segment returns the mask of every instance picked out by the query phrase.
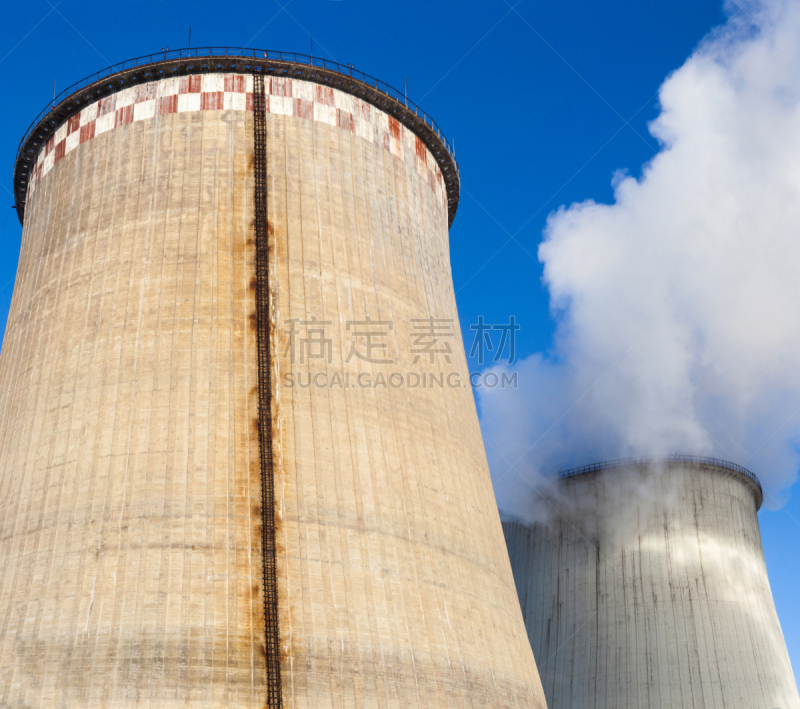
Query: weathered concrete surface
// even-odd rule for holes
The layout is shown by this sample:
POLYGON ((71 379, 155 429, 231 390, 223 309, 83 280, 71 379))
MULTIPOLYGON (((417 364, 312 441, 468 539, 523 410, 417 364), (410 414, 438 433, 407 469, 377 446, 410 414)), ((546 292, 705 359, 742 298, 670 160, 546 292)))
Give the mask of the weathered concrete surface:
POLYGON ((522 609, 550 709, 573 707, 627 709, 674 708, 799 709, 800 701, 767 577, 753 492, 742 476, 719 467, 671 463, 634 469, 613 468, 561 481, 563 497, 553 496, 550 521, 527 526, 515 521, 503 524, 522 609))
MULTIPOLYGON (((22 254, 0 365, 0 707, 264 706, 264 681, 253 220, 253 123, 247 82, 215 85, 164 82, 87 111, 45 150, 26 207, 22 254)), ((350 96, 302 82, 270 82, 268 129, 269 210, 273 247, 274 364, 279 586, 284 707, 544 707, 541 689, 521 618, 467 378, 449 265, 446 198, 438 168, 423 145, 394 121, 350 96), (457 373, 464 388, 447 387, 290 388, 279 384, 291 371, 457 373), (323 319, 332 357, 291 364, 285 321, 323 319), (413 361, 412 318, 452 319, 451 355, 413 361), (355 319, 393 322, 376 356, 394 358, 393 365, 373 365, 348 354, 355 319)))

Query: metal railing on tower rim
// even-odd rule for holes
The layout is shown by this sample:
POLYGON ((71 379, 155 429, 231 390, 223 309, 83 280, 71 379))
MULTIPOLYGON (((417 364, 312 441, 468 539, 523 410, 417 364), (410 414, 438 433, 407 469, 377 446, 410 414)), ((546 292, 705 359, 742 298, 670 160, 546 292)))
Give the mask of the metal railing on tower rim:
POLYGON ((570 478, 584 474, 613 468, 642 466, 647 465, 656 465, 666 463, 684 463, 696 465, 709 465, 733 471, 743 475, 757 486, 759 491, 763 492, 761 484, 757 476, 752 472, 738 464, 711 457, 705 457, 677 454, 671 454, 664 456, 648 456, 616 459, 582 466, 560 471, 558 476, 561 480, 570 478))
MULTIPOLYGON (((345 65, 318 57, 298 53, 234 47, 201 47, 195 48, 164 51, 124 61, 110 66, 74 83, 56 95, 32 122, 20 141, 17 154, 36 127, 56 106, 73 94, 103 79, 126 70, 158 64, 174 60, 198 58, 198 60, 220 58, 264 59, 319 68, 335 72, 368 85, 402 104, 431 128, 444 145, 455 162, 455 154, 453 146, 446 138, 434 120, 402 92, 384 82, 349 65, 345 65)), ((222 70, 223 66, 217 67, 202 64, 198 69, 202 71, 212 71, 216 68, 222 70)), ((169 72, 158 75, 153 75, 152 79, 168 78, 169 72)))
POLYGON ((459 168, 452 143, 448 141, 435 121, 403 93, 386 83, 349 65, 303 54, 269 50, 232 47, 200 47, 159 52, 117 63, 86 77, 63 90, 37 115, 22 137, 16 154, 14 176, 14 192, 18 217, 22 223, 26 204, 28 184, 36 157, 44 144, 65 121, 90 104, 110 94, 135 85, 190 74, 221 73, 228 72, 297 79, 337 89, 361 99, 392 116, 414 133, 426 146, 439 166, 444 182, 448 207, 448 223, 452 224, 458 205, 460 193, 459 168))

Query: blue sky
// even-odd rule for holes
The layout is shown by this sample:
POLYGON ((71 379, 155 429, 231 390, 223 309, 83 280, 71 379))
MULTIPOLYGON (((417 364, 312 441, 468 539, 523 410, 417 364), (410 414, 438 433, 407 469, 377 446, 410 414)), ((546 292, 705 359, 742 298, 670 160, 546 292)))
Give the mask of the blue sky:
MULTIPOLYGON (((353 0, 270 0, 229 4, 185 0, 139 0, 105 3, 74 0, 33 0, 6 5, 0 32, 0 80, 6 108, 0 114, 0 198, 0 222, 10 209, 13 162, 18 142, 31 120, 52 96, 54 80, 58 90, 113 62, 188 44, 190 26, 193 46, 247 46, 308 53, 313 34, 315 55, 350 64, 401 89, 407 78, 409 96, 431 115, 455 145, 461 170, 462 197, 450 237, 453 273, 465 343, 471 340, 470 326, 482 315, 487 322, 506 322, 512 314, 522 327, 517 336, 518 359, 552 348, 554 328, 537 252, 547 215, 560 206, 591 198, 599 202, 613 201, 612 174, 622 168, 635 177, 659 149, 646 124, 658 115, 657 90, 666 77, 681 65, 711 28, 726 20, 718 0, 647 0, 603 3, 574 0, 552 3, 506 0, 381 3, 353 0)), ((765 553, 778 612, 796 672, 800 665, 800 620, 795 589, 800 576, 795 561, 800 535, 800 501, 790 496, 782 510, 760 512, 765 553)), ((13 213, 0 230, 0 327, 5 328, 22 231, 13 213)))

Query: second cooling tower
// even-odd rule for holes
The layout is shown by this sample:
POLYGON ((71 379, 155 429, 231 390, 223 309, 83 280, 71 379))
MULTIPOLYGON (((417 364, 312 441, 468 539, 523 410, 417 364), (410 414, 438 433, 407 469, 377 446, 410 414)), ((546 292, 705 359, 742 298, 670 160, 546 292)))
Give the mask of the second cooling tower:
POLYGON ((630 461, 600 464, 563 473, 536 523, 504 522, 504 529, 525 622, 550 708, 640 709, 681 707, 687 709, 799 709, 800 701, 768 581, 756 511, 763 500, 760 485, 752 473, 734 465, 711 459, 674 456, 662 461, 630 461))

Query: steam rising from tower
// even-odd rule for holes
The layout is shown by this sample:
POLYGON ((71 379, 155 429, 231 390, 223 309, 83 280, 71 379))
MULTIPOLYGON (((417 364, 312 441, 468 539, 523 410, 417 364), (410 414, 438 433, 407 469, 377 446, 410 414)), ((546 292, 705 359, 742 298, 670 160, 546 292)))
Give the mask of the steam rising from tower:
POLYGON ((797 277, 800 267, 800 4, 786 0, 766 0, 730 4, 730 19, 702 42, 687 62, 664 81, 659 93, 661 112, 649 129, 661 147, 637 179, 620 172, 614 177, 615 199, 611 205, 587 201, 551 214, 539 253, 558 326, 553 351, 532 356, 519 366, 520 389, 480 389, 482 424, 499 504, 506 513, 529 516, 535 489, 550 472, 596 460, 687 452, 732 460, 760 472, 767 506, 780 505, 780 493, 795 481, 800 461, 800 313, 797 277))

